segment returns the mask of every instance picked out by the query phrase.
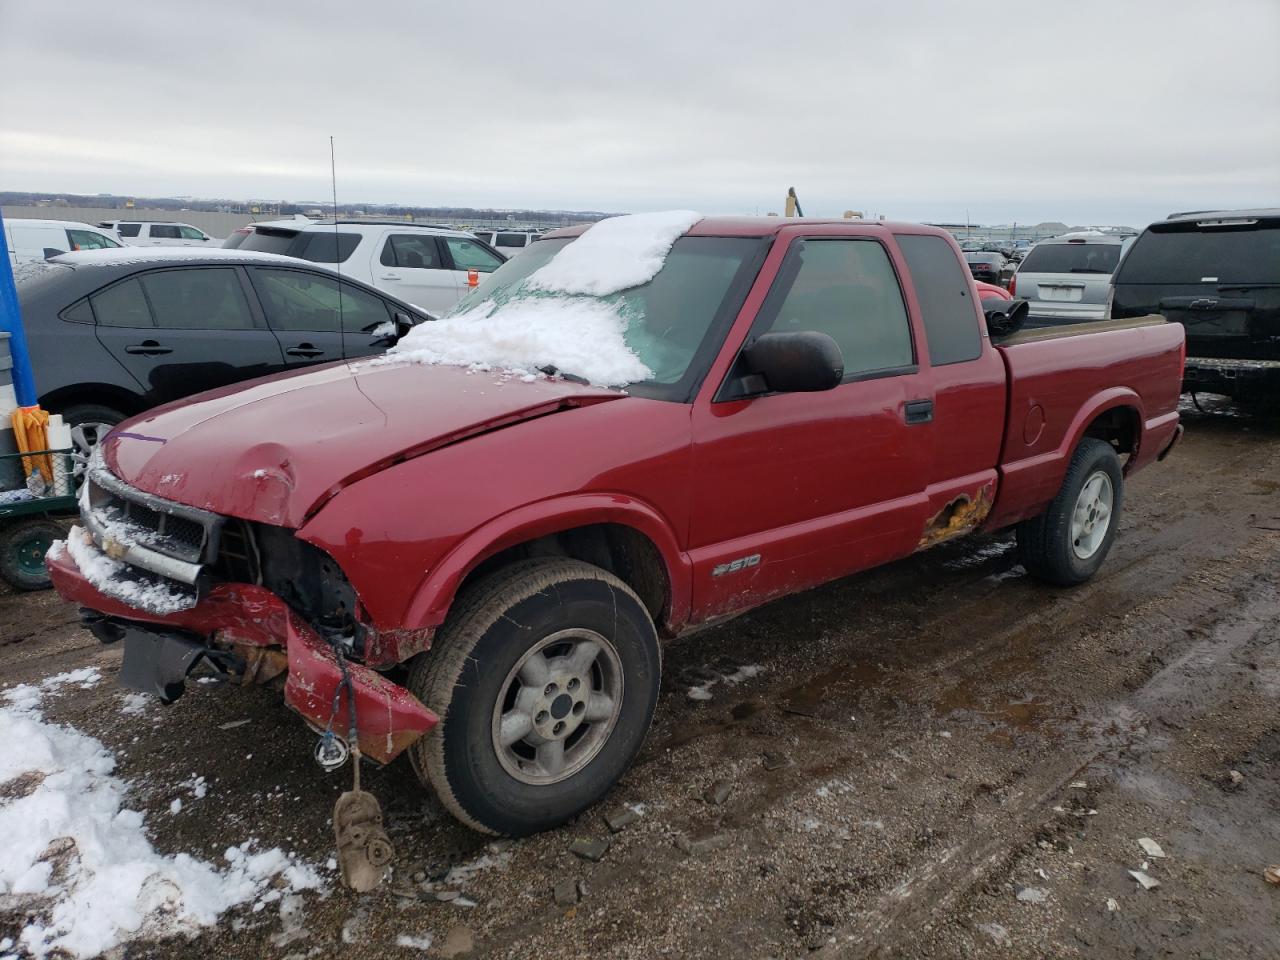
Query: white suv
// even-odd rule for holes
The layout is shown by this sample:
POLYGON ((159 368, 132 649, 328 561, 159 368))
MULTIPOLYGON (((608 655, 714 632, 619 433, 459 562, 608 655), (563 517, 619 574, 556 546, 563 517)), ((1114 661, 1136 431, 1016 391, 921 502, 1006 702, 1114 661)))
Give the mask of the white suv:
POLYGON ((501 266, 505 258, 474 236, 461 231, 392 220, 312 220, 297 218, 250 224, 232 233, 224 243, 224 247, 275 253, 333 266, 344 275, 363 281, 436 316, 448 310, 469 288, 470 273, 487 274, 501 266))
POLYGON ((135 246, 220 246, 222 241, 211 237, 194 226, 185 223, 141 221, 110 220, 99 222, 98 227, 114 231, 124 245, 135 246))

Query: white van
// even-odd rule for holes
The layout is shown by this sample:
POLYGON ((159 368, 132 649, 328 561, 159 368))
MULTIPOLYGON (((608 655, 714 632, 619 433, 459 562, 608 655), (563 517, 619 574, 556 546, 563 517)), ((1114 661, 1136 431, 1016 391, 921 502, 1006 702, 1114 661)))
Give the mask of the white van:
POLYGON ((6 240, 12 264, 43 259, 72 251, 121 247, 121 243, 102 229, 81 222, 39 219, 4 219, 6 240))

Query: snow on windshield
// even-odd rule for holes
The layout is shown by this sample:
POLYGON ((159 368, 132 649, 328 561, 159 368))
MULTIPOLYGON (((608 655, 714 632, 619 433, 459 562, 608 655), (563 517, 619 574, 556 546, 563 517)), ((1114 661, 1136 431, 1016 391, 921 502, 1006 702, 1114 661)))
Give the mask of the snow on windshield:
POLYGON ((599 222, 527 279, 530 289, 574 295, 604 296, 648 282, 659 272, 674 241, 702 217, 693 211, 670 211, 609 218, 599 222))
POLYGON ((687 210, 611 218, 598 222, 522 282, 508 297, 485 301, 458 314, 416 326, 385 356, 389 359, 503 370, 531 380, 551 368, 601 386, 619 386, 648 379, 654 374, 628 345, 625 336, 629 319, 623 305, 600 298, 647 283, 659 273, 674 241, 701 217, 687 210))

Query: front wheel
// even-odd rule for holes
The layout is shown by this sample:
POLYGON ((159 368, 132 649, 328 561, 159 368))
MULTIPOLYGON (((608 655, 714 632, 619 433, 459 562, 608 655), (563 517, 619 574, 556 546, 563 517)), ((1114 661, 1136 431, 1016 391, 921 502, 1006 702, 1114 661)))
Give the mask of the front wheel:
POLYGON ((437 728, 412 747, 410 758, 419 777, 433 786, 445 806, 463 823, 485 832, 518 837, 560 825, 600 800, 623 774, 642 745, 653 715, 660 685, 660 650, 653 621, 635 593, 614 575, 586 563, 565 558, 525 561, 497 572, 462 595, 430 651, 411 670, 407 687, 442 718, 437 728))
POLYGON ((1123 500, 1123 479, 1119 457, 1111 444, 1093 438, 1084 438, 1074 452, 1060 491, 1043 514, 1017 525, 1017 541, 1021 560, 1030 574, 1053 584, 1067 586, 1083 583, 1092 577, 1102 565, 1115 538, 1123 500))

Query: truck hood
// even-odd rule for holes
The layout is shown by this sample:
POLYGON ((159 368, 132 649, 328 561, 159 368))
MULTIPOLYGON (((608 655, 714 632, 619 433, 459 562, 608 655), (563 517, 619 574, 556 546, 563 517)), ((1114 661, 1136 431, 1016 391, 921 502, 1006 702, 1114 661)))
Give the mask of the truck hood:
POLYGON ((103 442, 103 459, 113 474, 134 487, 163 498, 221 514, 296 528, 345 486, 390 465, 470 437, 557 412, 624 397, 623 392, 550 379, 527 382, 497 373, 400 361, 369 360, 325 366, 214 391, 145 413, 114 428, 103 442))

